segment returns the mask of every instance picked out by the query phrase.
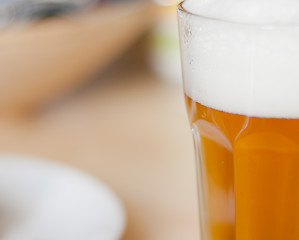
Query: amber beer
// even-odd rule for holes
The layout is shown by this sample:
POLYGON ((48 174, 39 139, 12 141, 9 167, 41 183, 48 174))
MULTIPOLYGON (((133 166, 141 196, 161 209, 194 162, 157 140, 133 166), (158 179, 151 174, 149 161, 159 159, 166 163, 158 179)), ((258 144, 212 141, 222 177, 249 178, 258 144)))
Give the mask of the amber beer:
POLYGON ((202 219, 205 223, 207 229, 202 229, 209 240, 299 240, 299 234, 299 119, 267 118, 252 117, 228 113, 204 106, 186 96, 187 109, 193 130, 199 136, 198 143, 200 148, 197 158, 199 168, 202 173, 200 198, 204 205, 205 212, 202 219))
POLYGON ((204 0, 186 0, 178 8, 183 77, 187 107, 195 144, 199 199, 201 240, 299 240, 299 2, 291 0, 204 0))

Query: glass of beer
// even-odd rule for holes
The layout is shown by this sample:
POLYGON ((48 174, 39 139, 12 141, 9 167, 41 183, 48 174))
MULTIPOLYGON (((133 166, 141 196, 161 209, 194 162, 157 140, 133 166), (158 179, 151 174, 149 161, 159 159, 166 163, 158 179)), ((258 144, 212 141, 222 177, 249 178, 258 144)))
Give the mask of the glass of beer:
POLYGON ((195 145, 199 197, 201 240, 299 240, 299 24, 264 22, 237 22, 199 15, 186 9, 183 2, 178 8, 183 75, 186 103, 195 145))

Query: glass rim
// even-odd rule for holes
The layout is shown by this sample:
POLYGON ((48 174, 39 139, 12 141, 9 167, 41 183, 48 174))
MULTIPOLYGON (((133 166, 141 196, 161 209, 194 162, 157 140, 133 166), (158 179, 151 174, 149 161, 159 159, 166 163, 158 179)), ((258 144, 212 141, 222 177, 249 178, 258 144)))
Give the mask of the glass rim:
POLYGON ((282 28, 299 28, 299 23, 252 23, 240 22, 218 18, 205 16, 199 14, 193 13, 187 10, 183 7, 185 0, 184 0, 178 4, 177 9, 178 13, 183 13, 197 18, 202 19, 213 21, 221 23, 225 23, 230 24, 243 26, 263 28, 267 29, 282 28))

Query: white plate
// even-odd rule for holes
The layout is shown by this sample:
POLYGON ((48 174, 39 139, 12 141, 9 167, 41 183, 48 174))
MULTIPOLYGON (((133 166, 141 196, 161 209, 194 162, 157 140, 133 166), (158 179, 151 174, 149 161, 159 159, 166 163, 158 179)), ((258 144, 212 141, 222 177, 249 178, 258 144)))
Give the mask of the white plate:
POLYGON ((123 206, 116 196, 107 186, 95 179, 78 171, 40 159, 30 157, 13 155, 0 155, 0 224, 1 240, 115 240, 120 239, 125 227, 126 220, 123 206))

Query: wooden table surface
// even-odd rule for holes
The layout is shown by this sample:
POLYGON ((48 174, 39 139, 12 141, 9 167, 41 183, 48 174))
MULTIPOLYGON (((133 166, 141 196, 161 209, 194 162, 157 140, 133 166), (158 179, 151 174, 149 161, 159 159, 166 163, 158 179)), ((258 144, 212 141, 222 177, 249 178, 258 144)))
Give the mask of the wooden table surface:
POLYGON ((123 240, 195 240, 199 239, 198 234, 197 203, 195 176, 195 166, 193 154, 193 145, 185 108, 183 95, 180 87, 165 84, 142 70, 132 70, 123 68, 116 71, 112 70, 102 75, 100 81, 62 103, 26 120, 6 123, 2 121, 1 127, 0 146, 2 151, 34 155, 49 158, 78 168, 102 180, 114 189, 123 201, 127 211, 128 219, 127 229, 123 240))

